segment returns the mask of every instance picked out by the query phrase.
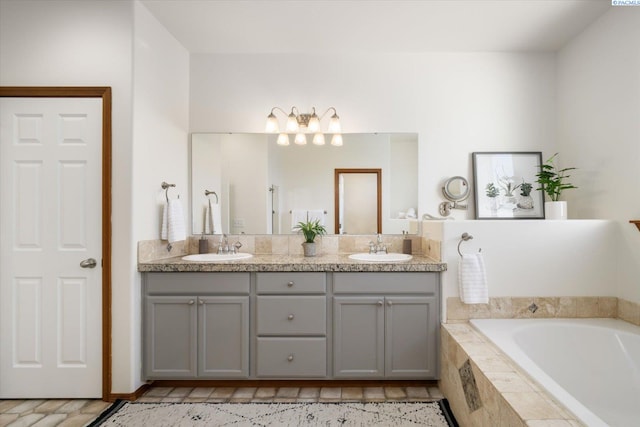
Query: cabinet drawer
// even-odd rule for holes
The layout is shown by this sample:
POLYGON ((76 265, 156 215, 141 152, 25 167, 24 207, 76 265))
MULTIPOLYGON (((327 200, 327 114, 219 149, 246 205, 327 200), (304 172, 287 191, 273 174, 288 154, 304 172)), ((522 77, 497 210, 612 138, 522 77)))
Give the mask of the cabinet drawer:
POLYGON ((257 335, 326 335, 326 296, 258 296, 257 301, 257 335))
POLYGON ((257 377, 325 377, 327 372, 326 361, 326 338, 257 338, 257 377))
POLYGON ((257 273, 257 292, 260 294, 284 294, 293 293, 297 294, 304 293, 326 293, 326 277, 325 273, 311 273, 289 272, 281 273, 257 273))
POLYGON ((391 293, 395 294, 402 293, 422 293, 435 295, 438 289, 438 273, 413 272, 393 273, 377 272, 368 273, 334 273, 333 278, 334 293, 391 293))
POLYGON ((153 295, 182 295, 196 293, 201 295, 212 294, 233 294, 248 295, 250 287, 250 273, 204 272, 174 273, 146 273, 146 289, 148 294, 153 295))

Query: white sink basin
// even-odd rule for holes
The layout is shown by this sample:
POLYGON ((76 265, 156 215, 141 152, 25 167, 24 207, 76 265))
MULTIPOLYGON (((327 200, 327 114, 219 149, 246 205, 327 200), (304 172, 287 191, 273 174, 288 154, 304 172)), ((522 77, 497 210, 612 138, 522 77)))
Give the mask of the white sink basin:
POLYGON ((412 259, 412 255, 399 253, 381 253, 377 254, 363 253, 349 254, 349 258, 357 261, 374 262, 399 262, 408 261, 412 259))
POLYGON ((230 261, 246 259, 251 258, 253 255, 249 253, 223 254, 211 253, 207 253, 205 254, 199 254, 189 255, 182 258, 182 260, 188 261, 201 262, 213 262, 230 261))

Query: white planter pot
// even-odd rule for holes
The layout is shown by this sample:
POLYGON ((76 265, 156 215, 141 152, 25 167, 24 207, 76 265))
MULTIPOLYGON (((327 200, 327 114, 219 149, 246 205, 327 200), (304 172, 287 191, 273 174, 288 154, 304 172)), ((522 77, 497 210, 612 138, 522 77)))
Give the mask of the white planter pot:
POLYGON ((309 243, 306 242, 302 243, 305 258, 306 257, 312 257, 316 256, 316 246, 315 242, 313 243, 309 243))
POLYGON ((565 220, 568 218, 567 213, 567 201, 553 201, 551 202, 545 202, 545 218, 549 220, 565 220))

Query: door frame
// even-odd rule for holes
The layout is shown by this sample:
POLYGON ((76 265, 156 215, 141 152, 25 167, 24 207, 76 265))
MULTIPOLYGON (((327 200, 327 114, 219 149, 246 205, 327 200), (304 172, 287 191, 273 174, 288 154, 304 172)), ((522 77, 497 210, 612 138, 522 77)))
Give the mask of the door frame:
POLYGON ((112 205, 111 182, 112 154, 112 100, 111 87, 34 87, 0 86, 0 97, 39 98, 102 98, 102 104, 102 400, 107 401, 112 400, 111 391, 112 376, 111 307, 112 303, 111 272, 111 237, 112 233, 111 220, 112 205))
POLYGON ((375 174, 377 187, 377 197, 376 201, 377 211, 377 234, 382 233, 382 178, 381 180, 382 169, 366 168, 348 168, 342 169, 336 168, 334 171, 334 196, 335 234, 340 234, 340 220, 339 216, 340 208, 339 179, 341 174, 375 174))

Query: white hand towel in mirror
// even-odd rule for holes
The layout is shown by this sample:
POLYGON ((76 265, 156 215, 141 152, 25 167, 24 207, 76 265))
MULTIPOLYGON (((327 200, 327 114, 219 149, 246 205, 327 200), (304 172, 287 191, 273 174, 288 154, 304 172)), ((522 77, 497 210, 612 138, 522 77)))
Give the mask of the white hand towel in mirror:
POLYGON ((308 220, 311 221, 319 221, 319 224, 324 226, 325 224, 325 215, 324 210, 309 210, 308 213, 308 220))
POLYGON ((487 304, 489 301, 485 267, 483 258, 481 253, 471 253, 469 254, 462 254, 459 264, 458 274, 459 282, 459 291, 461 302, 468 304, 487 304))
POLYGON ((223 234, 222 230, 221 211, 221 205, 217 203, 213 203, 209 200, 204 210, 204 234, 223 234))
POLYGON ((306 222, 307 220, 307 210, 295 209, 294 208, 291 212, 291 227, 292 231, 297 231, 295 228, 299 222, 306 222))

